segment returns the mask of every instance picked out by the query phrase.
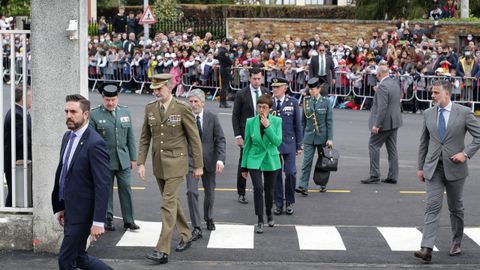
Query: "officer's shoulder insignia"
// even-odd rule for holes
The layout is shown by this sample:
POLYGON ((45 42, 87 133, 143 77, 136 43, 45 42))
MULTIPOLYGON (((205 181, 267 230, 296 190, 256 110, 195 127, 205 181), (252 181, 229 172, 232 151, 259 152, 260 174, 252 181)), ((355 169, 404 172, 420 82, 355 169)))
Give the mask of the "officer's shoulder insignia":
POLYGON ((147 105, 153 104, 158 100, 155 99, 147 103, 147 105))
POLYGON ((184 106, 189 107, 188 103, 184 101, 176 99, 175 98, 176 103, 184 106))
POLYGON ((124 105, 122 105, 118 104, 118 107, 123 108, 128 108, 128 106, 124 105))
POLYGON ((101 105, 99 105, 94 108, 90 110, 92 111, 97 110, 101 108, 101 105))
POLYGON ((311 96, 305 96, 304 100, 305 99, 306 100, 310 100, 311 98, 311 96))

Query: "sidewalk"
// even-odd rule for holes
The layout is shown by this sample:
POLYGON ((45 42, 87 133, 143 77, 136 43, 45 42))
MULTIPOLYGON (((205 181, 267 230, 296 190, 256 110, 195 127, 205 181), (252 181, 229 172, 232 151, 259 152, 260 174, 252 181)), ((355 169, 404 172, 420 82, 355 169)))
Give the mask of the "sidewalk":
MULTIPOLYGON (((359 264, 337 263, 317 263, 263 262, 252 262, 248 261, 240 262, 212 261, 177 261, 173 260, 167 264, 161 265, 150 263, 147 259, 129 260, 120 260, 102 259, 115 270, 155 270, 159 269, 178 270, 192 269, 199 270, 269 270, 273 269, 278 270, 349 270, 360 269, 364 270, 373 269, 390 269, 394 270, 407 269, 439 269, 452 270, 456 269, 469 270, 475 270, 479 269, 479 265, 440 265, 436 264, 422 265, 378 264, 359 264)), ((56 256, 51 254, 36 254, 32 252, 19 251, 11 252, 0 251, 0 269, 11 270, 28 270, 32 269, 39 270, 47 270, 58 269, 56 256)))

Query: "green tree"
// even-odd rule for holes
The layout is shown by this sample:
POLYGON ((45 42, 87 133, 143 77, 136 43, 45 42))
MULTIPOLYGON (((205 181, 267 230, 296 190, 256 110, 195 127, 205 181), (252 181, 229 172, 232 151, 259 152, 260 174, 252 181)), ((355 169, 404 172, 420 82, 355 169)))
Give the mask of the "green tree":
POLYGON ((404 18, 409 19, 422 18, 428 11, 431 1, 421 0, 392 1, 391 1, 392 0, 356 0, 356 19, 368 19, 379 20, 397 18, 404 18))
POLYGON ((182 14, 181 10, 177 10, 177 1, 175 0, 156 0, 155 3, 154 7, 152 7, 156 18, 158 22, 174 20, 183 17, 183 12, 182 14))
POLYGON ((4 0, 0 1, 0 12, 2 15, 9 16, 29 16, 30 14, 30 0, 4 0))

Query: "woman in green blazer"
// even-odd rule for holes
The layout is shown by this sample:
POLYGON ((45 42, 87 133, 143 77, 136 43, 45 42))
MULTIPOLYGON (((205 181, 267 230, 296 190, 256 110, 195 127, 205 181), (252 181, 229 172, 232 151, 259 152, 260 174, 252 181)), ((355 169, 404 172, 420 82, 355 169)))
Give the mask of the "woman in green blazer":
POLYGON ((273 104, 271 96, 267 95, 261 95, 257 101, 257 109, 258 115, 247 119, 245 131, 245 135, 241 166, 243 178, 247 179, 248 173, 250 173, 254 190, 254 199, 255 213, 258 217, 258 223, 256 226, 256 233, 263 233, 264 228, 263 209, 263 192, 265 192, 265 210, 267 217, 268 225, 273 228, 274 222, 272 213, 274 186, 277 173, 281 166, 278 148, 282 141, 282 118, 269 114, 273 104), (262 172, 263 174, 263 184, 262 181, 262 172))

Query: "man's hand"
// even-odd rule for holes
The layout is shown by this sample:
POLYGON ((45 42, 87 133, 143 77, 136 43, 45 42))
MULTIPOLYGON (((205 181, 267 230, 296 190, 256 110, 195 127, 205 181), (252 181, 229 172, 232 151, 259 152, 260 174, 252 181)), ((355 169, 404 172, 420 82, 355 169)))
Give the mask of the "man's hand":
POLYGON ((139 165, 138 168, 138 174, 141 179, 141 180, 145 181, 145 165, 139 165))
POLYGON ((193 171, 193 177, 196 178, 200 178, 203 174, 203 168, 194 168, 193 171))
POLYGON ((450 156, 451 161, 455 163, 460 164, 464 163, 466 160, 466 158, 463 152, 460 152, 456 154, 451 157, 450 156))
POLYGON ((331 147, 333 147, 333 141, 331 140, 327 140, 326 142, 326 146, 331 147))
POLYGON ((301 149, 297 150, 296 153, 297 157, 298 155, 302 155, 303 154, 303 150, 301 149))
POLYGON ((371 132, 373 134, 377 135, 379 132, 379 128, 375 126, 373 126, 371 132))
POLYGON ((92 225, 90 233, 90 236, 92 241, 96 241, 105 231, 104 227, 103 226, 99 227, 99 226, 92 225))
POLYGON ((243 138, 242 137, 238 137, 237 139, 236 137, 236 142, 239 147, 242 148, 243 148, 244 142, 243 138))
POLYGON ((64 212, 63 210, 57 213, 57 219, 61 227, 62 226, 63 228, 64 224, 64 212))
POLYGON ((244 172, 241 172, 241 176, 246 180, 248 176, 248 171, 244 172))
POLYGON ((135 167, 136 163, 136 161, 130 161, 130 168, 132 171, 135 167))
POLYGON ((331 81, 333 86, 334 84, 335 86, 336 80, 336 79, 332 79, 331 81))
POLYGON ((423 170, 418 170, 417 172, 417 176, 420 181, 421 182, 425 182, 424 174, 423 170))
POLYGON ((217 161, 216 166, 216 172, 218 173, 222 173, 224 168, 224 165, 222 161, 217 161))

